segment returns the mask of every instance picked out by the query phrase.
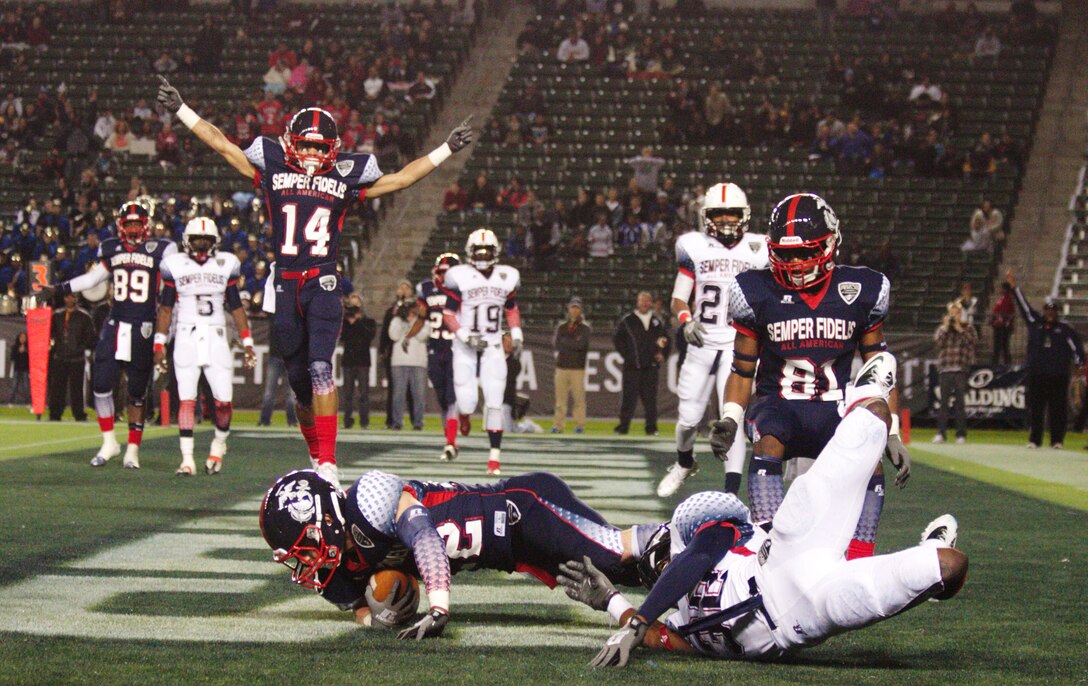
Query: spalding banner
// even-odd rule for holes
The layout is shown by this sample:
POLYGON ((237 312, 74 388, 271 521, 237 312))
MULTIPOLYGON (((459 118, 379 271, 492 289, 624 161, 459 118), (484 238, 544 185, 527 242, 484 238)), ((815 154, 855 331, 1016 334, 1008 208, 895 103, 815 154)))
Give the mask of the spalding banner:
MULTIPOLYGON (((1012 424, 1021 425, 1026 421, 1026 371, 1021 367, 990 367, 973 367, 969 373, 965 403, 968 420, 990 420, 1012 424)), ((928 380, 930 401, 929 406, 931 418, 935 418, 937 414, 937 402, 940 395, 939 375, 935 364, 929 370, 928 380)))

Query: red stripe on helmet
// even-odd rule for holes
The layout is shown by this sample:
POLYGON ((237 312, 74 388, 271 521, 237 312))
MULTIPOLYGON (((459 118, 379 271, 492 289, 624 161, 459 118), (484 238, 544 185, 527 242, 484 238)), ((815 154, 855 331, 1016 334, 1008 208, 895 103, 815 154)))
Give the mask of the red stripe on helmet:
POLYGON ((722 187, 722 193, 721 202, 724 204, 726 200, 727 188, 727 184, 723 184, 722 187))
POLYGON ((313 117, 312 126, 314 129, 319 131, 319 118, 320 110, 315 108, 313 111, 313 117))
POLYGON ((794 236, 795 232, 793 226, 798 205, 803 196, 798 195, 793 198, 787 210, 786 231, 786 236, 794 236))

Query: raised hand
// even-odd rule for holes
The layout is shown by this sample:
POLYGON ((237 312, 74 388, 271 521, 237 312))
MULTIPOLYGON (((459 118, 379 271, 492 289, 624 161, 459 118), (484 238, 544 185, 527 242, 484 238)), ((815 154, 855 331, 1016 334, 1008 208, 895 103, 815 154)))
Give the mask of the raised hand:
POLYGON ((474 131, 470 125, 473 115, 470 114, 460 125, 453 129, 446 141, 452 152, 457 152, 464 148, 473 142, 474 136, 474 131))
POLYGON ((172 86, 164 76, 158 75, 157 77, 160 82, 157 95, 157 101, 172 113, 177 113, 184 104, 184 103, 177 89, 172 86))

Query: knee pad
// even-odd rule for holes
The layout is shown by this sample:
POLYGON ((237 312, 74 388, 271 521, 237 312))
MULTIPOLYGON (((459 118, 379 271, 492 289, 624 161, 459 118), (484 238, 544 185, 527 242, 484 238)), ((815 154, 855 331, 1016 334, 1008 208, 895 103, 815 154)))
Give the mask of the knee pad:
POLYGON ((216 400, 214 403, 215 415, 215 424, 218 429, 222 431, 228 431, 232 420, 232 402, 224 402, 216 400))
POLYGON ((309 370, 312 382, 313 393, 319 395, 325 395, 335 391, 335 385, 332 367, 329 362, 321 361, 314 361, 309 363, 309 370))

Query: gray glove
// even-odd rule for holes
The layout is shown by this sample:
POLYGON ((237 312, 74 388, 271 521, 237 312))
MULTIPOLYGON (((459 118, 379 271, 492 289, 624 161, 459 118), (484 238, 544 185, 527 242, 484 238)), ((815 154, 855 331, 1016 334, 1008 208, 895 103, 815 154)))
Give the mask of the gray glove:
POLYGON ((178 112, 184 103, 177 89, 170 85, 169 81, 163 75, 158 75, 160 83, 157 95, 157 101, 172 113, 178 112))
POLYGON ((618 592, 605 574, 596 568, 588 556, 584 556, 582 561, 572 560, 559 565, 560 574, 556 578, 568 597, 584 604, 595 610, 607 611, 609 602, 618 592))
POLYGON ((397 638, 401 640, 414 640, 418 641, 428 637, 437 637, 441 635, 449 617, 447 613, 437 609, 432 609, 414 624, 398 633, 397 638))
POLYGON ((738 424, 731 418, 728 417, 711 423, 710 443, 715 457, 724 462, 727 461, 728 453, 734 442, 738 429, 738 424))
POLYGON ((470 124, 473 117, 471 113, 463 122, 452 131, 446 141, 452 152, 457 152, 473 142, 474 136, 474 132, 470 124))
POLYGON ((626 665, 633 650, 640 645, 650 625, 636 615, 631 616, 626 625, 608 639, 604 647, 589 665, 594 667, 609 666, 622 667, 626 665))
POLYGON ((391 628, 405 624, 413 617, 418 605, 419 597, 418 591, 405 594, 400 600, 395 600, 400 583, 398 579, 394 583, 385 601, 378 601, 373 597, 372 590, 368 583, 364 596, 371 611, 371 618, 375 624, 391 628))
POLYGON ((469 336, 466 342, 471 349, 477 352, 483 352, 488 346, 488 342, 482 337, 484 336, 474 334, 469 336))
POLYGON ((524 340, 511 338, 511 355, 519 358, 521 353, 524 346, 524 340))
POLYGON ((899 435, 893 434, 888 437, 885 455, 897 470, 895 480, 895 484, 901 489, 905 488, 910 477, 911 459, 909 454, 899 435))
POLYGON ((683 327, 683 335, 688 344, 698 347, 702 347, 704 340, 705 328, 702 323, 693 318, 687 321, 683 327))

